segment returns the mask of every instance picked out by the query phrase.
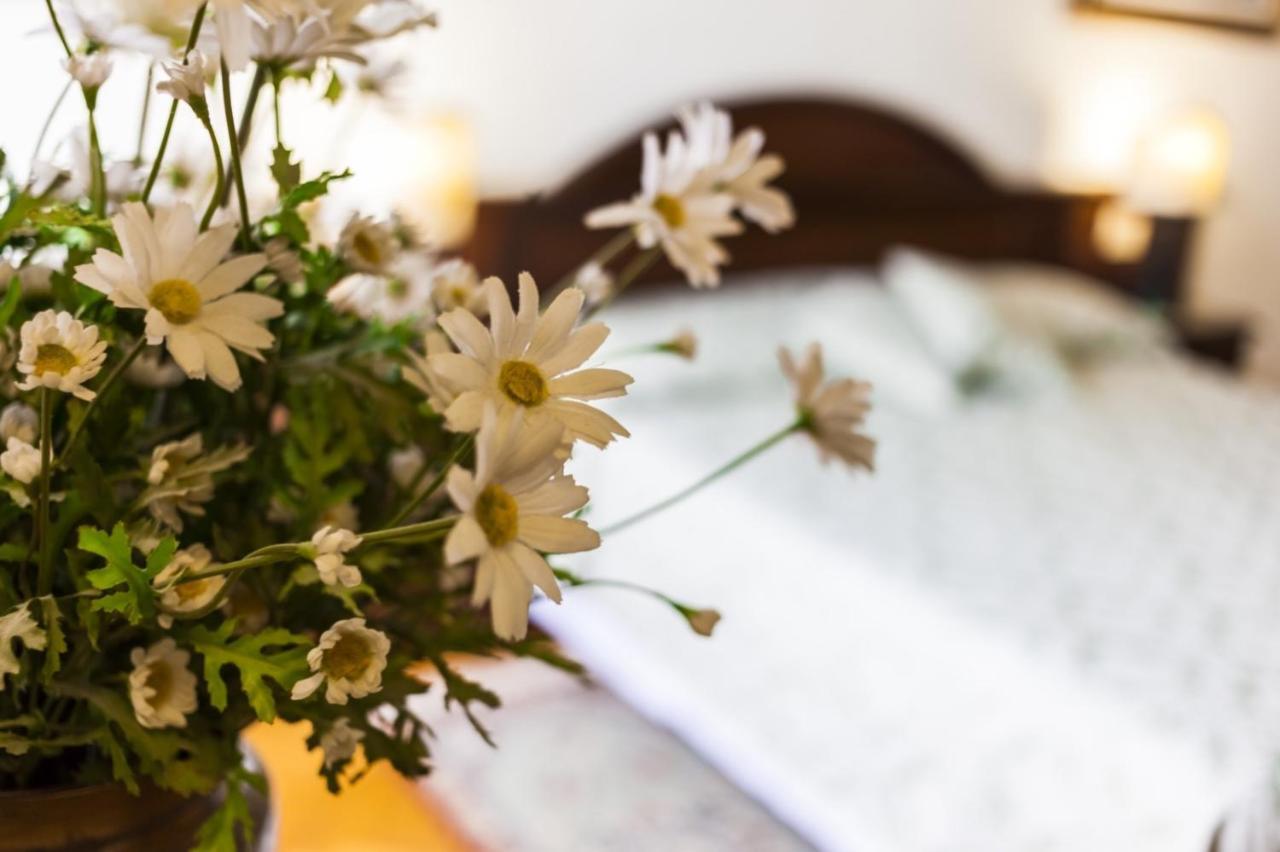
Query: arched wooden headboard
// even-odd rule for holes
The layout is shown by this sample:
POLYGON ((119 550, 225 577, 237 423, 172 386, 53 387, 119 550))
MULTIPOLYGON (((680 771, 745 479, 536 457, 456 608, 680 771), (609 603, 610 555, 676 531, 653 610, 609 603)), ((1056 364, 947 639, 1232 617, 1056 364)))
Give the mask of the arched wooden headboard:
MULTIPOLYGON (((758 126, 767 133, 767 148, 784 156, 788 169, 778 183, 792 195, 799 216, 796 228, 773 237, 754 228, 725 242, 733 257, 732 270, 872 264, 892 245, 907 244, 974 259, 1018 259, 1057 264, 1083 271, 1130 290, 1140 275, 1138 266, 1108 264, 1095 254, 1088 235, 1101 198, 999 186, 982 173, 970 157, 941 134, 897 113, 863 103, 807 98, 785 98, 729 103, 736 127, 758 126)), ((583 228, 583 215, 601 204, 631 197, 637 190, 641 160, 638 132, 554 191, 522 201, 482 203, 474 236, 463 251, 486 273, 511 276, 528 269, 541 281, 555 281, 586 259, 607 237, 583 228)), ((677 276, 662 263, 645 275, 646 280, 669 280, 677 276)))

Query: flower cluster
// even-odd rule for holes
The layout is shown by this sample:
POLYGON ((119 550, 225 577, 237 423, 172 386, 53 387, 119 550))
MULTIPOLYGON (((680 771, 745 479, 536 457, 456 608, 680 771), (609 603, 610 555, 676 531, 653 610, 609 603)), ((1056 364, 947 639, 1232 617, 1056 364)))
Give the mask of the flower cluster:
MULTIPOLYGON (((559 604, 567 589, 606 581, 571 574, 556 556, 597 549, 603 537, 581 516, 590 496, 570 471, 579 444, 604 449, 630 434, 606 406, 630 390, 630 374, 593 364, 610 328, 590 318, 635 279, 608 271, 620 243, 582 264, 576 279, 544 296, 528 272, 508 285, 420 242, 398 222, 354 214, 332 243, 312 237, 309 207, 329 203, 329 188, 347 174, 305 174, 277 129, 265 212, 250 210, 241 155, 249 126, 214 127, 207 90, 216 76, 229 102, 234 74, 252 68, 241 122, 253 122, 259 92, 330 74, 330 99, 341 63, 365 63, 374 44, 433 22, 405 0, 175 0, 161 4, 119 2, 105 19, 72 11, 58 24, 66 70, 83 91, 90 131, 70 170, 36 165, 28 181, 0 173, 0 471, 0 785, 0 791, 38 777, 58 783, 111 778, 137 793, 144 781, 188 795, 224 787, 223 808, 199 834, 204 849, 232 848, 245 820, 238 736, 254 720, 307 721, 331 788, 347 783, 358 752, 412 776, 429 770, 426 731, 412 700, 436 680, 447 704, 495 701, 451 666, 452 655, 510 653, 572 667, 528 620, 536 593, 559 604), (207 152, 192 166, 169 150, 167 131, 141 173, 129 164, 118 182, 94 129, 98 90, 111 84, 112 55, 126 50, 149 55, 170 111, 190 110, 207 133, 207 152)), ((726 255, 717 240, 742 230, 742 218, 774 231, 792 223, 789 201, 768 183, 783 170, 756 128, 734 135, 727 114, 703 104, 687 110, 664 146, 646 136, 643 188, 634 201, 592 213, 592 225, 624 225, 648 260, 661 250, 699 286, 717 282, 726 255)), ((782 358, 797 387, 798 414, 782 435, 803 432, 852 466, 870 467, 872 444, 860 433, 867 406, 865 384, 824 381, 816 349, 802 366, 782 358)), ((700 635, 711 635, 720 614, 653 592, 700 635)), ((698 341, 683 331, 647 350, 693 359, 698 341)))

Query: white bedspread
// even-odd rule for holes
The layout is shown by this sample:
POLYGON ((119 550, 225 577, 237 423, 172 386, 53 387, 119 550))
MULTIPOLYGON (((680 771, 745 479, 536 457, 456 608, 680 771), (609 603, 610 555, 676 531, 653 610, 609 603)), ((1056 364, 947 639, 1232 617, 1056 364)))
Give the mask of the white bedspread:
MULTIPOLYGON (((1120 360, 1081 376, 1074 389, 1019 399, 981 399, 939 415, 882 400, 870 426, 882 447, 874 477, 821 467, 806 440, 795 438, 675 511, 610 538, 601 550, 571 562, 580 573, 634 580, 722 610, 726 618, 710 641, 692 636, 669 610, 623 591, 583 588, 558 609, 542 602, 535 614, 606 682, 669 726, 823 848, 867 850, 1040 850, 1201 852, 1226 805, 1259 780, 1280 749, 1280 519, 1280 399, 1166 354, 1120 360)), ((790 394, 771 364, 776 342, 858 333, 847 286, 802 299, 797 289, 755 288, 637 303, 612 313, 615 352, 690 325, 702 336, 704 353, 693 366, 655 358, 616 362, 637 375, 633 396, 612 407, 635 437, 604 454, 580 450, 573 471, 593 489, 592 520, 602 526, 667 495, 789 420, 790 394)))

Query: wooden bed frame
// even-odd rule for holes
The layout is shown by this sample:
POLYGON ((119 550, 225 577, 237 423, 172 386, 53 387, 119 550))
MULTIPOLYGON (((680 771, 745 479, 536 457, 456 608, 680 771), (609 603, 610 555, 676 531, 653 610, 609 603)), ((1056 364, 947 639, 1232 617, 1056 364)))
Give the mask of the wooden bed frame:
MULTIPOLYGON (((783 155, 788 169, 778 183, 791 195, 798 213, 797 227, 775 236, 750 226, 744 235, 724 241, 733 258, 730 272, 782 268, 875 264, 892 245, 906 244, 972 259, 1017 259, 1055 264, 1082 271, 1134 295, 1175 306, 1192 223, 1180 221, 1155 244, 1161 255, 1130 266, 1107 263, 1094 251, 1090 237, 1094 215, 1105 198, 999 186, 987 177, 966 153, 935 130, 883 108, 862 103, 808 98, 784 98, 727 103, 738 129, 757 125, 767 134, 767 149, 783 155)), ((607 240, 607 233, 586 230, 583 215, 603 203, 630 198, 637 191, 642 157, 638 132, 557 189, 529 199, 481 203, 475 233, 462 251, 483 270, 511 281, 519 271, 530 270, 540 281, 554 282, 580 264, 607 240)), ((643 282, 672 281, 680 277, 663 261, 642 277, 643 282)))

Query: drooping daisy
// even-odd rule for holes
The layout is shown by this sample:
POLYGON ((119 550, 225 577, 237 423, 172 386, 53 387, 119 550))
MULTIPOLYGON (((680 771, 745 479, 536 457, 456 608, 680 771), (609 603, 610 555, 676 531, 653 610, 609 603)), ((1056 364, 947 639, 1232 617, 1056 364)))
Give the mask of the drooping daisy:
POLYGON ((20 641, 25 648, 33 650, 44 650, 48 641, 45 631, 41 629, 29 611, 29 600, 0 618, 0 692, 5 688, 7 675, 17 675, 20 670, 20 662, 13 649, 14 640, 20 641))
POLYGON ((26 377, 18 386, 21 390, 33 390, 40 387, 52 388, 87 401, 95 398, 95 393, 84 387, 83 383, 97 375, 103 365, 107 344, 99 340, 97 327, 84 324, 67 312, 48 309, 37 314, 22 326, 20 334, 21 344, 17 367, 26 377))
POLYGON ((415 445, 393 450, 387 457, 387 470, 393 482, 401 489, 408 489, 417 479, 426 461, 424 452, 421 448, 415 445))
POLYGON ((34 443, 37 438, 39 427, 38 413, 31 407, 19 402, 7 404, 0 413, 0 439, 6 442, 11 438, 17 438, 28 444, 34 443))
POLYGON ((700 179, 698 164, 690 158, 684 138, 678 133, 671 133, 664 153, 655 134, 649 133, 643 139, 644 153, 640 192, 630 201, 609 205, 589 213, 585 222, 590 228, 633 227, 639 245, 646 249, 661 245, 669 261, 684 273, 694 287, 717 286, 720 280, 719 267, 730 258, 716 238, 742 233, 742 225, 732 215, 735 205, 734 197, 700 179))
POLYGON ((290 692, 294 701, 310 697, 322 684, 326 684, 325 699, 332 704, 345 705, 351 697, 359 699, 381 690, 382 673, 386 667, 390 643, 386 633, 367 627, 363 618, 352 618, 337 622, 322 634, 318 643, 306 656, 313 675, 298 681, 290 692))
POLYGON ((210 70, 202 53, 198 50, 192 50, 185 58, 168 61, 162 65, 167 78, 156 85, 157 91, 168 94, 172 97, 198 107, 205 99, 205 89, 210 70))
POLYGON ((438 313, 460 308, 465 309, 480 318, 487 316, 487 297, 482 287, 475 266, 461 259, 452 259, 439 264, 435 269, 432 290, 432 298, 438 313))
POLYGON ((164 638, 145 649, 138 646, 131 651, 130 661, 134 668, 128 677, 129 695, 136 718, 142 726, 151 729, 171 727, 184 728, 187 724, 187 716, 197 709, 197 678, 189 669, 190 653, 178 648, 173 638, 164 638))
POLYGON ((495 403, 499 411, 523 410, 533 419, 554 419, 574 437, 603 448, 617 436, 630 435, 614 418, 582 401, 622 396, 633 379, 626 372, 597 368, 576 370, 605 340, 610 332, 604 324, 594 323, 573 329, 585 299, 581 291, 571 287, 560 294, 540 317, 538 311, 539 293, 531 275, 522 272, 519 279, 519 314, 515 313, 508 293, 498 278, 486 280, 491 328, 486 329, 472 313, 458 308, 439 317, 438 323, 460 351, 429 356, 429 367, 458 392, 444 413, 448 427, 454 431, 471 432, 479 428, 486 403, 495 403))
POLYGON ((472 602, 476 607, 490 601, 493 631, 503 639, 518 640, 526 636, 529 605, 535 585, 557 604, 562 597, 555 576, 542 554, 580 552, 598 548, 601 537, 582 520, 563 517, 585 506, 589 492, 563 472, 563 462, 555 456, 563 432, 555 422, 547 419, 527 420, 519 409, 499 416, 493 405, 488 405, 476 444, 476 473, 454 466, 446 478, 449 496, 462 513, 446 539, 444 554, 449 565, 477 560, 472 602))
POLYGON ((170 562, 153 580, 153 586, 161 591, 159 601, 160 607, 167 617, 160 625, 166 627, 172 623, 172 615, 199 612, 212 604, 226 584, 226 576, 213 576, 196 579, 187 579, 207 569, 212 564, 212 554, 203 544, 197 544, 176 551, 170 562))
POLYGON ((377 222, 370 217, 356 215, 350 219, 340 234, 337 249, 338 255, 354 270, 371 273, 378 273, 384 270, 396 256, 397 247, 394 233, 389 225, 377 222))
POLYGON ((180 513, 195 516, 203 516, 205 512, 203 504, 213 499, 215 487, 213 475, 231 467, 247 458, 252 450, 246 445, 225 446, 208 453, 204 451, 202 434, 197 432, 180 441, 170 442, 155 446, 147 472, 148 487, 138 498, 140 504, 146 507, 155 519, 178 533, 185 527, 180 513))
POLYGON ((323 754, 324 767, 330 768, 354 757, 361 742, 366 736, 365 731, 352 727, 347 719, 341 717, 331 725, 320 738, 319 744, 323 754))
POLYGON ((412 322, 420 326, 429 323, 434 317, 432 298, 434 270, 430 260, 418 254, 404 253, 395 257, 378 273, 357 272, 346 277, 331 288, 327 294, 328 300, 337 307, 368 320, 378 320, 389 325, 412 322))
POLYGON ((803 363, 797 364, 786 347, 779 350, 779 358, 782 370, 795 387, 796 406, 805 430, 814 441, 824 462, 834 456, 850 466, 873 470, 875 441, 858 431, 870 409, 869 393, 871 388, 869 384, 851 379, 844 379, 823 383, 824 373, 821 346, 815 342, 808 348, 803 363))
POLYGON ((317 531, 313 536, 310 543, 310 554, 322 582, 327 585, 340 584, 349 588, 359 585, 362 579, 360 568, 345 562, 345 554, 361 544, 362 539, 348 529, 336 528, 326 525, 317 531))
POLYGON ((41 453, 38 447, 17 437, 9 437, 6 442, 6 449, 0 456, 0 469, 14 479, 24 484, 29 484, 42 474, 43 467, 41 453))
POLYGON ((232 348, 261 361, 260 351, 275 343, 264 322, 284 313, 280 301, 254 292, 235 292, 262 269, 267 261, 263 254, 243 255, 221 263, 236 237, 235 225, 223 225, 199 234, 193 209, 185 203, 157 210, 154 221, 143 204, 127 203, 111 220, 125 255, 98 248, 91 263, 76 267, 76 280, 108 296, 117 307, 146 310, 146 337, 150 344, 165 342, 171 355, 191 379, 210 378, 227 391, 237 390, 242 382, 232 348))
POLYGON ((111 73, 113 66, 110 56, 104 52, 96 52, 91 54, 75 54, 64 59, 63 65, 68 74, 82 87, 87 90, 95 90, 101 87, 111 73))
POLYGON ((605 302, 612 296, 615 282, 614 276, 603 266, 598 261, 589 261, 580 268, 575 276, 573 286, 582 290, 585 296, 585 304, 589 307, 605 302))
POLYGON ((692 163, 701 170, 700 180, 716 190, 723 190, 731 195, 744 216, 772 233, 794 225, 795 215, 789 197, 783 192, 767 184, 781 174, 785 167, 782 158, 772 154, 761 156, 765 140, 764 133, 757 128, 750 128, 733 137, 731 115, 706 102, 681 110, 680 119, 692 163))
POLYGON ((424 337, 425 356, 411 349, 405 351, 412 363, 405 368, 403 373, 406 380, 422 391, 432 409, 439 414, 443 414, 457 397, 458 391, 430 366, 430 358, 435 355, 455 352, 445 335, 440 331, 434 329, 427 331, 424 337))

